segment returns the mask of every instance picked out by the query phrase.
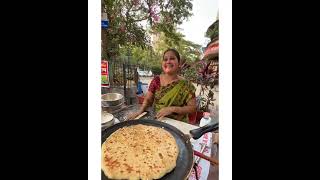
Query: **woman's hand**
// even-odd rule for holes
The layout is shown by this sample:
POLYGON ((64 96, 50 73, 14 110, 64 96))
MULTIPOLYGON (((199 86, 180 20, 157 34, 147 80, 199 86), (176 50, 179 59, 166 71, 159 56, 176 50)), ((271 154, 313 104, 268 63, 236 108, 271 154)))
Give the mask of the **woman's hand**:
POLYGON ((165 107, 161 109, 156 115, 156 119, 159 119, 165 116, 172 114, 174 111, 173 112, 174 107, 165 107))

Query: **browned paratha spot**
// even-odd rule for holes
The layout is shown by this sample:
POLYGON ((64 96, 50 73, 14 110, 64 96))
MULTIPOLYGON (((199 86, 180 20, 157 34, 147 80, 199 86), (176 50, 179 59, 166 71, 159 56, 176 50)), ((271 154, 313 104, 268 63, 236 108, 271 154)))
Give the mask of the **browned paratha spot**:
POLYGON ((163 157, 161 153, 159 153, 159 156, 162 160, 163 158, 163 157))
POLYGON ((126 170, 130 173, 132 170, 133 172, 133 167, 129 166, 128 164, 124 163, 125 167, 126 165, 126 170))
POLYGON ((105 164, 108 166, 110 166, 111 170, 112 169, 115 167, 119 167, 120 165, 120 163, 116 160, 114 161, 110 161, 105 164))
POLYGON ((111 156, 109 159, 106 155, 104 158, 105 162, 110 162, 112 158, 111 156))

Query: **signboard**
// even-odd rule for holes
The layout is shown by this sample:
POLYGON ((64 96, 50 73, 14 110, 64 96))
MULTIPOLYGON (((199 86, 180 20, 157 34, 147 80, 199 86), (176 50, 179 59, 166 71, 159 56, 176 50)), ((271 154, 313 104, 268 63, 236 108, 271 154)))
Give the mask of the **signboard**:
POLYGON ((102 28, 103 28, 107 29, 109 26, 109 21, 107 20, 102 20, 101 22, 102 28))
POLYGON ((104 60, 102 60, 101 63, 101 86, 104 87, 108 87, 108 88, 110 87, 109 76, 108 61, 104 60))
POLYGON ((107 13, 103 12, 105 13, 100 14, 102 15, 101 20, 101 24, 102 28, 107 29, 109 26, 109 22, 108 18, 107 13))

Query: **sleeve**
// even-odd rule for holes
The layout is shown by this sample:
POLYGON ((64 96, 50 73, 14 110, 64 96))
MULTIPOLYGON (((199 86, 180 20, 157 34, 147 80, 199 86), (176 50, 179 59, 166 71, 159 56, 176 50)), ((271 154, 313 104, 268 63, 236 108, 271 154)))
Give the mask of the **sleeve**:
POLYGON ((160 78, 161 77, 157 76, 151 81, 148 91, 152 92, 153 94, 157 91, 156 90, 160 88, 160 78))

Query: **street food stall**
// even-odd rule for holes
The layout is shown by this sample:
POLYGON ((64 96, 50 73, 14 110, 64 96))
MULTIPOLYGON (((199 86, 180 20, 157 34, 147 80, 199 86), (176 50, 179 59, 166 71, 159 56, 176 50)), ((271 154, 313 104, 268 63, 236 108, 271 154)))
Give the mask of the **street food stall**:
MULTIPOLYGON (((184 122, 169 118, 164 117, 164 118, 158 120, 154 120, 154 116, 152 108, 147 109, 147 113, 143 113, 139 120, 133 120, 129 121, 124 118, 129 114, 138 110, 140 105, 136 106, 130 106, 124 111, 119 112, 112 114, 115 120, 113 125, 106 128, 102 128, 102 143, 115 131, 120 128, 138 124, 143 124, 153 126, 161 127, 173 134, 180 147, 181 151, 177 161, 178 167, 161 179, 177 179, 177 176, 185 178, 181 179, 196 180, 203 180, 207 179, 214 180, 218 180, 219 173, 218 154, 218 143, 217 139, 218 131, 218 123, 213 123, 208 126, 212 129, 208 128, 201 132, 191 133, 191 130, 199 130, 199 127, 194 125, 188 124, 184 122), (194 135, 198 133, 197 137, 194 135)), ((104 180, 108 179, 102 171, 102 179, 104 180)))

